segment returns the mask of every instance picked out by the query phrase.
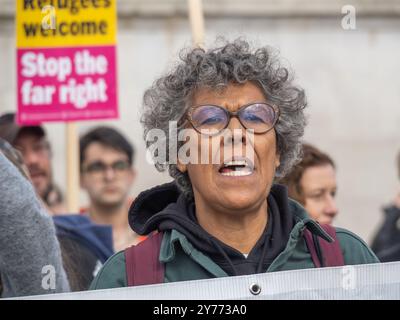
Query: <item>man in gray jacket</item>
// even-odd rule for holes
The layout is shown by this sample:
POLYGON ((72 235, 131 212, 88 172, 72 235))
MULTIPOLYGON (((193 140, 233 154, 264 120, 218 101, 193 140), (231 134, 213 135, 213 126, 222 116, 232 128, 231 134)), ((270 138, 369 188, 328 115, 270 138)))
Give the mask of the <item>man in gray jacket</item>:
POLYGON ((66 274, 63 268, 59 244, 56 237, 54 223, 38 199, 31 184, 7 158, 0 150, 0 278, 0 297, 6 297, 45 294, 70 291, 66 274))

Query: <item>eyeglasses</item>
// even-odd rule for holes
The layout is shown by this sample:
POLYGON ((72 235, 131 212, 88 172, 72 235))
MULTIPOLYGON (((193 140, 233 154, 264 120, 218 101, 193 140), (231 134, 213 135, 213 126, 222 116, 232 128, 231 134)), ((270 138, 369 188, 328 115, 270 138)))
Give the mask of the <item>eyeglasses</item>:
POLYGON ((86 166, 83 171, 87 173, 97 175, 106 173, 107 169, 110 168, 116 173, 122 173, 126 171, 130 166, 130 164, 126 161, 120 160, 108 165, 100 161, 96 161, 86 166))
POLYGON ((254 130, 255 135, 265 133, 272 129, 278 121, 279 115, 279 110, 277 106, 258 102, 248 104, 241 107, 236 112, 232 112, 220 106, 214 105, 206 105, 194 106, 190 108, 187 114, 187 118, 196 131, 202 134, 209 135, 214 135, 219 133, 226 128, 227 128, 232 117, 237 117, 243 127, 250 130, 254 130))

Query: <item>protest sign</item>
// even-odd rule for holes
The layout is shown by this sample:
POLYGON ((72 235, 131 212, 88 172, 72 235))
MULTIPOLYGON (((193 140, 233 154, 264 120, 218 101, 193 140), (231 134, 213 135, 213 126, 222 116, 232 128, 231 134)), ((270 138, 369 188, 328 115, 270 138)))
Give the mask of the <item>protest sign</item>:
POLYGON ((79 208, 79 163, 78 141, 76 125, 73 121, 118 118, 116 54, 116 0, 16 0, 17 68, 17 120, 19 124, 30 125, 50 121, 61 121, 66 123, 67 187, 67 209, 71 212, 77 212, 79 208))
POLYGON ((17 84, 18 122, 25 125, 50 121, 69 121, 114 118, 118 117, 117 98, 116 57, 116 2, 111 0, 97 1, 61 1, 19 0, 17 4, 16 12, 17 46, 17 84))

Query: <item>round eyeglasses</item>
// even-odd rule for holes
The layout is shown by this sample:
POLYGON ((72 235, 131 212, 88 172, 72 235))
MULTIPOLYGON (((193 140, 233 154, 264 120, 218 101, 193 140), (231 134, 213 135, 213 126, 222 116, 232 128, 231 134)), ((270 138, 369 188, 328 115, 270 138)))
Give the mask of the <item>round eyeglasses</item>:
POLYGON ((236 111, 232 112, 223 107, 215 105, 204 105, 194 106, 189 109, 187 113, 187 118, 195 130, 202 134, 209 135, 214 135, 219 133, 223 130, 227 128, 232 117, 236 117, 244 128, 249 130, 253 130, 255 134, 260 134, 265 133, 275 127, 279 117, 279 110, 277 106, 264 103, 258 102, 248 104, 241 107, 236 111))

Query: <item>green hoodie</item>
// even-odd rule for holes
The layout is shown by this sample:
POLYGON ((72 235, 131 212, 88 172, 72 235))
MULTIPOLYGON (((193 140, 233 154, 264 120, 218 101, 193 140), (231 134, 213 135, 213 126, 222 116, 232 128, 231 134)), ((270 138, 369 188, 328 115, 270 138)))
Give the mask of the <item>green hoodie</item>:
MULTIPOLYGON (((160 250, 159 260, 164 263, 165 269, 164 282, 195 280, 229 276, 226 272, 215 262, 205 254, 196 249, 183 234, 175 229, 165 230, 160 250)), ((288 199, 289 212, 293 215, 295 223, 290 233, 289 239, 284 249, 273 261, 269 266, 266 272, 272 272, 299 269, 315 268, 302 233, 306 228, 316 235, 331 242, 329 235, 313 220, 309 218, 303 207, 293 200, 288 199)), ((363 240, 351 232, 340 228, 336 228, 337 239, 339 240, 344 259, 346 265, 377 263, 380 262, 363 240)), ((124 251, 122 251, 109 258, 92 283, 91 289, 101 289, 123 287, 127 286, 124 251)), ((133 226, 135 222, 130 221, 133 226)))

